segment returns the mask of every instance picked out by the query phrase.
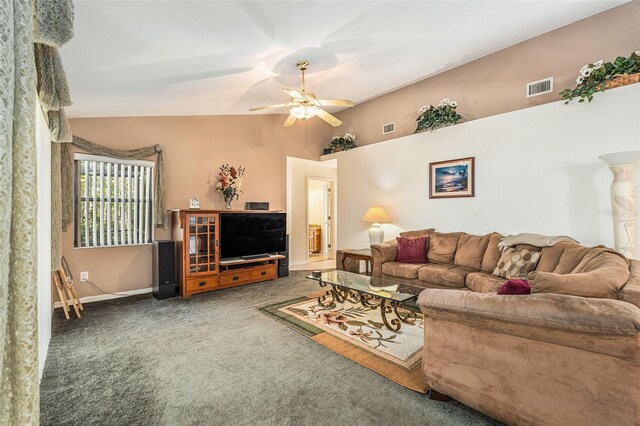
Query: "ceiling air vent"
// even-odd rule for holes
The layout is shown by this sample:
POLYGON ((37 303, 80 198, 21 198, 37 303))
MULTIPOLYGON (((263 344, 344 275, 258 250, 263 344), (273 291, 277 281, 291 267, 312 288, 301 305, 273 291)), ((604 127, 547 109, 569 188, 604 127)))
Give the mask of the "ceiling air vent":
POLYGON ((387 134, 395 132, 395 122, 391 122, 393 123, 384 124, 383 127, 383 134, 387 134))
POLYGON ((553 76, 545 79, 533 82, 528 83, 526 86, 526 96, 527 98, 544 94, 549 93, 553 91, 553 76))

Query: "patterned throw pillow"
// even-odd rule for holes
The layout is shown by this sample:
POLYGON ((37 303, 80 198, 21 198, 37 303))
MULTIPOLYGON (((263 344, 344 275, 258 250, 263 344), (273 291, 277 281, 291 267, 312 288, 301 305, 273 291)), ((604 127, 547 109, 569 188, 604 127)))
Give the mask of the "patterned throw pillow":
POLYGON ((398 249, 398 253, 396 258, 396 262, 405 263, 425 263, 427 260, 428 237, 416 238, 409 238, 397 237, 398 249))
POLYGON ((503 277, 509 279, 527 279, 530 272, 534 271, 542 253, 526 249, 518 249, 510 247, 504 248, 504 250, 495 270, 493 271, 493 275, 503 277))

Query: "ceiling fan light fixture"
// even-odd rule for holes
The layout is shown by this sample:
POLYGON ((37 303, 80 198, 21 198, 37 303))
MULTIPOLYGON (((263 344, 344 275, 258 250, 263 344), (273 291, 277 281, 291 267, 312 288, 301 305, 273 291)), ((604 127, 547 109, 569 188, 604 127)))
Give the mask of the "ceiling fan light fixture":
POLYGON ((289 112, 298 119, 306 120, 311 118, 315 116, 317 112, 317 108, 314 106, 306 106, 302 105, 294 107, 289 112))
POLYGON ((302 90, 287 89, 283 89, 286 94, 291 98, 290 103, 251 108, 250 111, 254 111, 272 108, 276 108, 294 106, 290 109, 290 113, 283 125, 285 127, 290 127, 299 119, 305 121, 316 116, 334 127, 340 126, 342 123, 339 119, 326 111, 323 107, 331 107, 333 106, 349 108, 354 106, 352 101, 345 99, 317 99, 315 93, 306 91, 305 80, 305 72, 309 65, 309 61, 300 61, 296 64, 301 73, 302 81, 302 90))

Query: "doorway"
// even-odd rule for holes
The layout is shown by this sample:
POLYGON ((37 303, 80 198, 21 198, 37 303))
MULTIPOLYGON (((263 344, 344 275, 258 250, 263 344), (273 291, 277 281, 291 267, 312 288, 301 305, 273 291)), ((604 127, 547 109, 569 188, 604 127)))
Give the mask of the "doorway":
POLYGON ((332 258, 333 242, 333 237, 334 233, 332 212, 333 188, 334 183, 333 179, 323 178, 307 177, 307 206, 308 258, 308 263, 317 262, 322 262, 332 258))
POLYGON ((286 186, 287 233, 289 234, 289 252, 290 266, 292 270, 322 269, 335 267, 335 251, 338 246, 337 233, 338 219, 337 215, 338 207, 338 192, 337 159, 320 161, 291 157, 287 157, 286 186), (329 257, 324 261, 319 261, 309 265, 310 256, 309 243, 309 223, 323 226, 322 219, 312 221, 317 223, 311 223, 309 219, 309 180, 329 181, 331 198, 327 207, 330 211, 330 219, 324 230, 319 232, 330 237, 320 241, 321 248, 330 246, 327 253, 311 258, 329 257))

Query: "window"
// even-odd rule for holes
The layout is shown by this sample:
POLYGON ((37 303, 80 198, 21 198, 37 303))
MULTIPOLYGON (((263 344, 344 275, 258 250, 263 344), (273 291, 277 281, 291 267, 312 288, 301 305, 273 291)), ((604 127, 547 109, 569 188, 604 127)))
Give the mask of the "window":
POLYGON ((105 157, 83 154, 75 154, 75 247, 100 247, 147 244, 152 242, 153 234, 153 175, 154 163, 150 161, 130 160, 121 160, 105 157))

